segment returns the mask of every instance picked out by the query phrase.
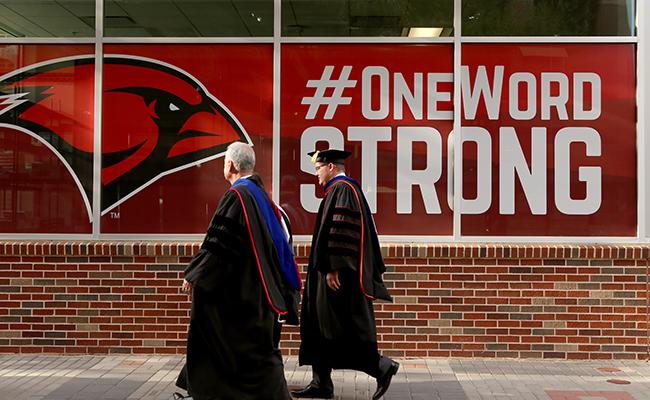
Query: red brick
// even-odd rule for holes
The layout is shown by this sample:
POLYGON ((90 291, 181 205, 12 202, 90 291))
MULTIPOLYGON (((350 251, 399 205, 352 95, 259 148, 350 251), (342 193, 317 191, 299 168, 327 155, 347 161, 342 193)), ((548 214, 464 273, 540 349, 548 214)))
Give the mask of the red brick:
MULTIPOLYGON (((389 348, 398 355, 446 356, 519 357, 535 358, 558 357, 581 359, 615 356, 620 359, 642 359, 647 334, 645 306, 606 306, 610 299, 598 298, 604 304, 581 305, 582 298, 592 300, 589 289, 556 290, 556 282, 590 283, 608 266, 636 268, 648 262, 633 258, 641 256, 640 246, 616 246, 613 251, 603 246, 455 245, 428 245, 425 252, 428 258, 415 257, 410 244, 389 245, 387 264, 396 267, 396 273, 425 273, 427 278, 416 280, 394 279, 391 292, 398 301, 403 296, 413 297, 414 302, 375 305, 381 348, 389 348), (544 321, 564 321, 566 326, 545 337, 546 343, 575 343, 583 346, 575 353, 532 351, 530 343, 543 343, 530 330, 544 327, 544 321), (537 298, 552 298, 555 306, 566 306, 567 312, 528 312, 533 320, 516 320, 507 312, 500 312, 500 307, 509 305, 544 309, 533 302, 537 298), (485 334, 437 335, 439 328, 428 326, 430 320, 438 321, 441 312, 458 312, 460 317, 449 322, 460 329, 485 329, 485 334), (614 355, 601 351, 599 345, 612 343, 627 346, 625 352, 614 355), (484 343, 508 343, 508 351, 485 351, 484 343), (451 290, 444 296, 430 296, 430 290, 451 290), (394 315, 400 312, 414 312, 417 319, 394 315), (590 265, 586 255, 599 260, 597 265, 590 265), (483 250, 488 257, 478 257, 483 250)), ((14 318, 16 322, 0 324, 0 330, 20 328, 29 337, 42 337, 42 333, 60 327, 77 327, 76 323, 100 324, 101 331, 61 330, 78 342, 76 347, 32 345, 24 339, 15 339, 28 351, 83 353, 88 352, 183 353, 190 305, 189 297, 179 292, 182 273, 178 271, 153 272, 144 270, 144 265, 159 262, 168 264, 182 245, 188 255, 198 250, 198 243, 181 244, 161 243, 127 243, 134 255, 116 254, 117 243, 75 243, 72 254, 66 254, 61 243, 43 246, 31 243, 10 246, 9 255, 0 256, 0 287, 9 285, 13 278, 57 279, 54 286, 23 285, 17 293, 0 291, 0 315, 14 318), (9 315, 19 301, 44 301, 46 307, 31 309, 32 316, 9 315), (98 301, 77 299, 57 301, 59 294, 75 295, 118 296, 114 300, 98 301), (164 347, 142 347, 140 339, 162 338, 168 341, 164 347), (66 256, 88 255, 87 261, 80 264, 66 263, 66 256), (138 293, 139 288, 153 289, 153 293, 138 293), (116 342, 110 337, 112 333, 123 340, 116 342), (96 309, 101 311, 99 315, 87 314, 96 309), (162 256, 163 247, 172 256, 162 256), (43 317, 60 319, 44 322, 43 317), (111 265, 113 257, 120 262, 111 265)), ((634 299, 645 299, 646 285, 638 281, 635 272, 613 275, 613 282, 593 281, 600 290, 625 291, 634 295, 634 299)), ((283 336, 284 351, 295 355, 300 338, 297 328, 286 327, 289 337, 283 336)), ((296 246, 304 279, 309 244, 300 244, 296 246)), ((190 256, 177 257, 180 263, 189 261, 190 256)), ((637 272, 645 278, 645 267, 637 272)))

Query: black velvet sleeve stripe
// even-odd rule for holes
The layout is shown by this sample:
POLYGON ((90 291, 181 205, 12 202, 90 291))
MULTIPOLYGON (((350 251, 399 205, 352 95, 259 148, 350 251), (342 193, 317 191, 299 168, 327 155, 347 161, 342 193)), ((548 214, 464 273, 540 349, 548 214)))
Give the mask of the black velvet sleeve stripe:
POLYGON ((342 247, 354 249, 359 249, 359 238, 355 239, 350 237, 346 235, 342 235, 330 235, 328 242, 328 247, 342 247))
POLYGON ((347 229, 356 231, 360 231, 361 227, 360 221, 356 221, 352 222, 353 221, 334 220, 332 224, 334 226, 336 226, 336 228, 343 229, 347 229))
POLYGON ((346 248, 359 250, 359 247, 358 243, 350 242, 346 240, 339 240, 332 238, 328 241, 328 246, 329 248, 342 247, 346 248))
POLYGON ((218 229, 224 228, 228 231, 242 235, 245 233, 245 228, 238 222, 231 218, 229 218, 219 215, 215 215, 212 220, 210 224, 209 229, 216 228, 220 228, 218 229))
POLYGON ((206 237, 212 237, 217 238, 220 240, 228 241, 241 242, 245 240, 245 237, 242 232, 229 230, 224 227, 210 227, 207 232, 206 237))
POLYGON ((243 248, 241 244, 231 245, 222 241, 215 240, 214 238, 206 238, 202 244, 200 248, 206 250, 211 253, 224 259, 235 259, 243 256, 243 248))
POLYGON ((227 257, 240 255, 247 241, 242 227, 235 222, 234 220, 220 216, 215 216, 203 242, 201 248, 208 250, 213 253, 227 257))
POLYGON ((350 241, 359 242, 361 236, 359 230, 346 228, 348 227, 333 226, 330 230, 330 239, 337 238, 343 241, 350 241))
POLYGON ((200 249, 207 250, 214 254, 223 254, 228 251, 228 247, 224 245, 224 243, 214 240, 209 239, 211 238, 206 238, 202 244, 200 249))
POLYGON ((354 248, 345 247, 345 245, 339 243, 336 247, 332 247, 330 246, 328 250, 329 250, 330 255, 335 256, 357 257, 359 256, 359 252, 358 247, 354 248))
POLYGON ((347 208, 337 207, 334 211, 333 219, 329 228, 328 245, 328 251, 333 254, 339 254, 338 250, 343 249, 347 252, 340 255, 346 255, 351 252, 354 255, 358 254, 360 247, 361 228, 360 214, 347 208))
POLYGON ((360 220, 359 216, 353 217, 346 215, 338 214, 334 214, 332 218, 333 223, 343 222, 351 225, 355 225, 358 230, 360 225, 360 220))
POLYGON ((334 208, 334 215, 342 215, 351 217, 357 219, 359 219, 360 214, 359 210, 354 210, 347 207, 344 207, 338 206, 334 208))

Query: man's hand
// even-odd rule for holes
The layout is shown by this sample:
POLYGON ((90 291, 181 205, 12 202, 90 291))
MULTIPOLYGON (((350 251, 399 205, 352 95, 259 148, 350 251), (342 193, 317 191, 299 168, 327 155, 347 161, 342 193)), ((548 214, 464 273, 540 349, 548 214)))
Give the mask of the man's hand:
POLYGON ((190 282, 184 279, 181 290, 186 293, 191 293, 192 290, 194 285, 190 282))
POLYGON ((333 271, 326 274, 326 282, 329 288, 335 291, 339 289, 340 287, 339 275, 339 271, 333 271))

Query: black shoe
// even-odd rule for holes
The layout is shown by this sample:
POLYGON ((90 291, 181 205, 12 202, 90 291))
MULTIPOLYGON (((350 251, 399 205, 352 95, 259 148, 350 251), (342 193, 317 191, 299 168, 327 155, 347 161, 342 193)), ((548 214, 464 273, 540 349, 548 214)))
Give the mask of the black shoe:
POLYGON ((175 400, 192 400, 192 397, 188 395, 189 396, 185 396, 177 392, 174 392, 172 396, 172 399, 175 400))
POLYGON ((314 398, 331 399, 333 396, 333 392, 309 384, 304 388, 299 390, 295 390, 290 392, 291 396, 298 398, 314 398))
POLYGON ((377 388, 371 400, 377 400, 383 396, 389 388, 391 381, 393 377, 397 372, 399 368, 399 363, 395 362, 396 361, 391 361, 391 365, 386 373, 381 378, 377 379, 377 388))

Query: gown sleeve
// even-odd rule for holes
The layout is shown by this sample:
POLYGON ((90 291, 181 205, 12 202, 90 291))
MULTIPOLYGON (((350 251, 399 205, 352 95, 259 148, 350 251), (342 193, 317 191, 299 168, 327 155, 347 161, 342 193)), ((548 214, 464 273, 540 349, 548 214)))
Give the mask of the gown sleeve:
POLYGON ((361 220, 362 216, 358 201, 352 188, 343 183, 339 183, 332 194, 336 196, 332 201, 328 215, 328 236, 327 245, 329 257, 329 264, 332 270, 339 270, 346 269, 354 271, 358 271, 362 227, 361 220))
POLYGON ((221 200, 209 225, 206 235, 199 251, 193 258, 185 270, 185 279, 190 282, 207 290, 215 287, 220 274, 219 267, 232 263, 228 262, 241 256, 248 241, 242 219, 242 207, 236 196, 232 191, 228 191, 221 200))

